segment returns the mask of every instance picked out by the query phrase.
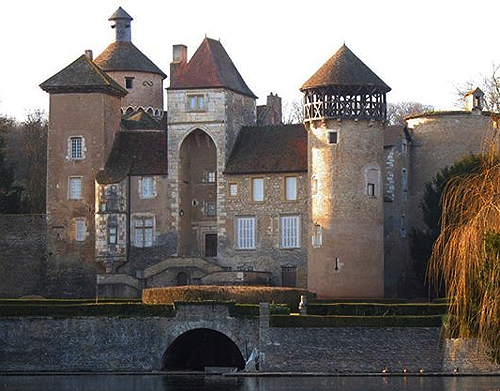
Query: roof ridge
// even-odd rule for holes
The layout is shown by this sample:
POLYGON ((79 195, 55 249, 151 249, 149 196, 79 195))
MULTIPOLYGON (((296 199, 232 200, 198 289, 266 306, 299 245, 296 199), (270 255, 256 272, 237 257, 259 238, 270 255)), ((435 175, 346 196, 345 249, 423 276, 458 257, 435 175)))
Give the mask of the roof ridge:
POLYGON ((219 65, 216 58, 210 42, 211 41, 218 42, 213 39, 206 37, 205 36, 205 40, 207 41, 209 52, 210 50, 210 54, 213 60, 216 64, 215 70, 217 74, 217 78, 222 85, 222 83, 221 76, 219 68, 219 65))

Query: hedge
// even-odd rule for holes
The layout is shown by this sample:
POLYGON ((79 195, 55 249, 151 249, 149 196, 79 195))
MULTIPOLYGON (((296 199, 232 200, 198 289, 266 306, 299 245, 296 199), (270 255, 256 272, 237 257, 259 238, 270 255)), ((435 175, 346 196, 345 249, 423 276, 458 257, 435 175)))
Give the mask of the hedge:
POLYGON ((160 304, 173 303, 177 301, 204 301, 208 300, 225 301, 234 301, 241 304, 258 304, 261 302, 266 302, 286 305, 294 311, 298 311, 298 306, 301 295, 306 295, 309 301, 315 299, 316 294, 307 290, 294 288, 241 286, 182 286, 180 287, 152 288, 143 290, 142 299, 144 303, 153 304, 160 304))
POLYGON ((334 315, 357 316, 420 316, 443 315, 447 313, 447 304, 388 304, 366 303, 330 303, 326 304, 316 303, 310 303, 307 308, 308 315, 334 315))
POLYGON ((140 303, 118 303, 90 304, 80 303, 78 304, 29 304, 17 305, 8 304, 6 305, 0 304, 0 317, 17 317, 32 316, 55 317, 114 316, 124 317, 147 316, 154 316, 171 317, 175 315, 173 305, 147 305, 140 303))
POLYGON ((270 327, 283 328, 311 328, 354 327, 441 327, 442 323, 442 317, 437 315, 431 316, 371 316, 367 317, 359 316, 329 316, 293 315, 289 316, 281 315, 275 315, 270 317, 270 327))

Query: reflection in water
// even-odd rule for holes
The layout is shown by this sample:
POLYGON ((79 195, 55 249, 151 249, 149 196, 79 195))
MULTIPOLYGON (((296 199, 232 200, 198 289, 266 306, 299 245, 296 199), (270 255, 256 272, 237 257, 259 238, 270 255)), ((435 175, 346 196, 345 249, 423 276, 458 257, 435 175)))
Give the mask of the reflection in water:
POLYGON ((191 375, 86 375, 46 375, 40 376, 24 375, 20 376, 12 375, 0 375, 0 391, 100 391, 104 390, 115 391, 265 391, 485 391, 500 390, 500 376, 491 376, 469 377, 465 376, 453 377, 428 377, 424 376, 404 377, 361 376, 335 377, 234 377, 191 375))

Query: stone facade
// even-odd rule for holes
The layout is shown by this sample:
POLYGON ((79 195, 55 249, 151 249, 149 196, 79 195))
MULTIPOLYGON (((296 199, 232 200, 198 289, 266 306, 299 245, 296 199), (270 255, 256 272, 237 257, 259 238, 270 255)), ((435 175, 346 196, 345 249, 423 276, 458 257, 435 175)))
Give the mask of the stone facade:
MULTIPOLYGON (((281 97, 271 93, 265 106, 256 107, 256 97, 246 85, 219 41, 206 38, 188 63, 186 46, 175 45, 167 106, 168 116, 163 116, 163 72, 138 50, 130 41, 130 16, 120 9, 112 19, 120 29, 116 40, 89 66, 103 85, 81 87, 76 74, 43 88, 50 93, 50 118, 48 144, 47 217, 47 264, 52 266, 54 281, 65 286, 49 290, 48 295, 94 296, 97 275, 102 295, 124 294, 139 297, 142 287, 198 283, 295 285, 317 291, 321 297, 372 297, 412 295, 404 289, 411 264, 407 233, 414 227, 421 227, 420 204, 424 186, 438 170, 469 153, 480 152, 482 136, 490 126, 490 116, 475 106, 471 112, 422 114, 409 117, 407 129, 389 144, 383 142, 389 130, 385 122, 386 94, 390 89, 344 45, 324 66, 342 66, 341 57, 369 78, 360 82, 342 68, 343 80, 321 80, 329 72, 318 72, 304 85, 306 124, 295 130, 281 124, 281 97), (228 164, 245 141, 255 151, 238 162, 244 169, 228 171, 228 164), (260 157, 268 134, 280 135, 276 144, 284 147, 260 157), (256 179, 261 181, 263 200, 253 201, 253 184, 256 179), (295 184, 296 198, 289 200, 284 196, 289 178, 295 184), (139 62, 118 64, 124 53, 132 53, 139 62), (130 115, 120 116, 129 109, 140 110, 135 119, 130 115), (143 183, 151 187, 146 198, 140 195, 143 183), (97 175, 104 171, 107 176, 102 182, 97 175), (73 291, 68 281, 79 281, 73 291)), ((83 58, 66 68, 85 65, 83 58)))
POLYGON ((311 290, 320 292, 322 297, 380 297, 384 295, 383 260, 383 124, 377 121, 338 120, 316 121, 309 124, 308 150, 310 193, 309 225, 314 229, 314 238, 309 242, 308 277, 308 285, 311 290))

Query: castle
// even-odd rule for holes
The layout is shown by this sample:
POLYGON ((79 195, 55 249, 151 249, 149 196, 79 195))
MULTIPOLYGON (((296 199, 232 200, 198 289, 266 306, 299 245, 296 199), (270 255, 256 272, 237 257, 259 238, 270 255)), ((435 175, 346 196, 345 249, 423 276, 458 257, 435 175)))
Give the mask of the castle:
POLYGON ((399 295, 411 264, 407 232, 423 224, 419 205, 424 185, 443 167, 468 154, 480 151, 482 135, 490 128, 490 114, 482 111, 482 92, 472 92, 470 110, 415 115, 407 119, 407 126, 386 126, 386 95, 391 89, 344 44, 303 86, 305 123, 284 126, 281 120, 281 98, 270 93, 266 105, 257 106, 255 95, 247 85, 220 42, 206 37, 188 62, 187 46, 174 44, 165 111, 163 99, 163 83, 167 75, 134 46, 131 39, 131 17, 121 7, 110 17, 117 39, 94 59, 90 50, 39 86, 50 95, 47 195, 47 260, 58 284, 68 284, 58 291, 75 296, 99 295, 113 297, 139 297, 142 288, 192 284, 234 284, 306 287, 324 297, 378 297, 399 295), (78 284, 69 283, 78 275, 78 284))

